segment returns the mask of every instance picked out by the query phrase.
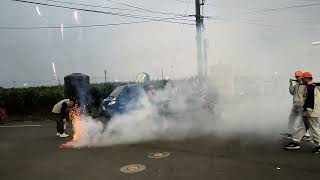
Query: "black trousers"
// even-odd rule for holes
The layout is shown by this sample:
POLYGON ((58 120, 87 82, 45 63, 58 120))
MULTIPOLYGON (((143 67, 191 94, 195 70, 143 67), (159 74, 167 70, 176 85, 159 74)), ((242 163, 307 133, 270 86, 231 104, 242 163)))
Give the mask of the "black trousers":
POLYGON ((64 132, 64 128, 63 117, 60 116, 60 117, 56 119, 56 124, 57 124, 56 128, 58 133, 63 134, 64 132))

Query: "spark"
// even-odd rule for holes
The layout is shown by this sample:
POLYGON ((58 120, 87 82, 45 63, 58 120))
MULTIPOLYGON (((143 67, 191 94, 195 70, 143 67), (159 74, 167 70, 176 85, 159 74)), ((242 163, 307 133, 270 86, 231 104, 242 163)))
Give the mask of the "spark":
POLYGON ((313 42, 312 45, 320 45, 320 42, 313 42))
POLYGON ((64 26, 65 25, 61 24, 61 32, 62 40, 64 40, 64 26))
POLYGON ((41 18, 42 14, 38 6, 36 6, 36 10, 39 16, 40 16, 41 18))
POLYGON ((76 11, 74 11, 73 16, 74 19, 77 24, 80 24, 79 13, 76 11))
POLYGON ((57 77, 57 76, 54 62, 52 62, 52 67, 54 75, 55 80, 59 79, 57 77))

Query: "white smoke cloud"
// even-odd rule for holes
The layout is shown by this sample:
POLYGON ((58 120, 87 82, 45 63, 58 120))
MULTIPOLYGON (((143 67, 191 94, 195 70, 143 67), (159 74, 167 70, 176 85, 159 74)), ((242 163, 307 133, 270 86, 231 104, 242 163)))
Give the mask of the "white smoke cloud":
POLYGON ((76 147, 91 146, 110 146, 120 144, 126 144, 143 142, 155 140, 176 140, 209 135, 228 136, 238 136, 242 134, 247 134, 260 135, 273 138, 282 130, 286 128, 287 108, 284 108, 286 101, 280 103, 269 97, 248 95, 243 97, 233 96, 231 101, 227 101, 222 94, 217 91, 220 88, 207 84, 202 86, 195 81, 181 81, 174 84, 170 83, 162 90, 158 91, 156 96, 151 103, 146 95, 140 99, 141 108, 122 115, 118 115, 112 118, 109 123, 105 125, 99 121, 95 120, 90 117, 82 117, 79 126, 80 131, 78 142, 72 145, 76 147), (163 114, 159 104, 169 100, 168 107, 163 114))

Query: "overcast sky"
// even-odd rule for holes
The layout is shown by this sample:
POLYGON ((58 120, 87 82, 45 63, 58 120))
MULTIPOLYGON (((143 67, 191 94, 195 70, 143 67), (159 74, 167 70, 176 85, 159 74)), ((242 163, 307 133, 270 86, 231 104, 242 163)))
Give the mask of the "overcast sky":
MULTIPOLYGON (((139 72, 144 71, 150 74, 153 78, 159 78, 163 67, 165 75, 170 75, 172 65, 176 77, 188 77, 196 74, 197 65, 196 55, 195 26, 160 22, 149 22, 136 24, 89 28, 64 29, 62 38, 61 29, 15 30, 0 30, 0 82, 19 80, 48 80, 53 79, 53 74, 51 62, 55 63, 58 76, 62 77, 73 72, 80 72, 95 77, 103 77, 104 69, 107 69, 110 80, 126 80, 130 79, 139 72)), ((320 0, 206 0, 208 4, 205 8, 204 15, 215 18, 210 20, 205 20, 208 45, 208 55, 209 67, 219 62, 232 64, 236 73, 257 73, 266 75, 278 72, 286 75, 297 69, 319 70, 318 59, 320 55, 320 47, 310 45, 314 41, 320 41, 320 4, 320 0), (315 3, 314 7, 310 6, 298 8, 277 9, 277 8, 315 3)), ((24 27, 65 26, 104 24, 141 21, 141 19, 78 11, 78 22, 73 18, 74 10, 63 9, 38 5, 38 12, 36 5, 4 0, 0 0, 0 27, 24 27)), ((194 0, 190 0, 189 6, 186 0, 116 0, 119 2, 141 7, 151 10, 181 14, 194 14, 194 0)), ((44 0, 34 0, 39 2, 119 13, 168 18, 174 16, 148 12, 128 11, 112 9, 105 9, 48 2, 44 0)), ((135 9, 103 0, 60 0, 63 1, 129 9, 135 9)), ((180 21, 179 22, 194 23, 191 21, 180 21)), ((188 19, 193 20, 192 16, 188 19)))

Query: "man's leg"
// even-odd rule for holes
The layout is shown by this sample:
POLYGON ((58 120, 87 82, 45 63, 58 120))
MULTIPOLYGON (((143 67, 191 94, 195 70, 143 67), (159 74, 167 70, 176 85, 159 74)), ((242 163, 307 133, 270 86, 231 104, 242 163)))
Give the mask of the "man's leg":
POLYGON ((312 152, 316 154, 320 154, 320 130, 318 117, 310 117, 307 122, 309 126, 309 132, 311 136, 312 140, 312 141, 316 146, 312 152))
POLYGON ((64 132, 64 127, 63 120, 60 116, 59 119, 57 121, 57 129, 59 134, 63 134, 64 132))
POLYGON ((66 131, 67 125, 67 120, 65 119, 63 119, 64 129, 64 131, 66 131))
POLYGON ((309 132, 314 144, 317 146, 319 146, 320 144, 320 131, 318 119, 317 117, 310 117, 309 119, 308 117, 309 131, 309 132))
POLYGON ((56 129, 57 135, 59 135, 61 131, 60 128, 60 118, 58 115, 56 118, 56 129))
POLYGON ((301 116, 303 117, 299 120, 296 131, 293 132, 293 135, 292 140, 299 143, 305 134, 306 132, 306 126, 305 122, 306 122, 308 118, 303 116, 301 116))
POLYGON ((306 131, 305 123, 304 122, 306 117, 301 117, 303 118, 299 119, 297 128, 293 133, 292 138, 292 142, 290 142, 286 147, 285 145, 284 149, 291 150, 295 150, 300 149, 300 142, 304 135, 305 135, 306 131))
POLYGON ((289 117, 288 128, 288 133, 292 135, 296 128, 297 119, 298 119, 301 114, 299 111, 300 109, 302 112, 302 109, 298 108, 294 106, 293 106, 290 113, 289 117))
POLYGON ((306 118, 303 120, 306 128, 306 134, 304 135, 303 140, 307 141, 311 141, 312 139, 310 135, 310 134, 309 130, 310 132, 309 127, 310 127, 309 118, 306 118))
POLYGON ((59 121, 58 123, 59 119, 56 119, 56 132, 59 132, 59 123, 58 125, 59 121))

